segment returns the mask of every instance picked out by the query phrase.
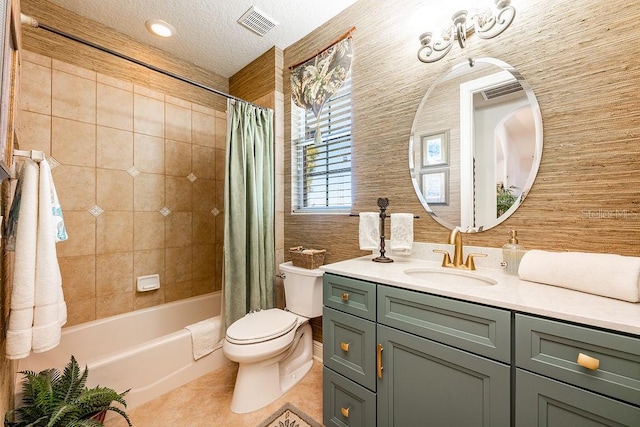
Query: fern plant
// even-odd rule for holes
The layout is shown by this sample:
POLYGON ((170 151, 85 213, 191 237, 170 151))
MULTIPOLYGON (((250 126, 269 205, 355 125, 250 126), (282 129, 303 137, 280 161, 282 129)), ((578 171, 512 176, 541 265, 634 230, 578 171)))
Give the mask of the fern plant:
POLYGON ((116 412, 126 420, 129 426, 132 425, 127 414, 120 408, 111 404, 115 401, 126 407, 124 396, 129 390, 119 393, 110 388, 98 386, 90 389, 85 386, 88 374, 87 366, 82 372, 75 358, 71 355, 71 360, 66 366, 62 374, 58 369, 48 369, 36 374, 32 371, 21 371, 24 377, 22 384, 22 406, 7 412, 5 416, 4 427, 94 427, 103 426, 103 414, 109 411, 116 412))

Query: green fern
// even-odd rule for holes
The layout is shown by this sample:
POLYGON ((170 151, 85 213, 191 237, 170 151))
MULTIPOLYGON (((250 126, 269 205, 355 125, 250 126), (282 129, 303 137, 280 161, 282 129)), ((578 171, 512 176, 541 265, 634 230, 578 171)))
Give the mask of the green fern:
POLYGON ((24 377, 22 383, 22 406, 6 413, 4 427, 95 427, 104 426, 101 422, 93 418, 102 412, 111 411, 120 415, 127 421, 128 425, 132 425, 126 412, 111 403, 116 402, 126 407, 125 395, 129 390, 122 393, 118 393, 112 389, 98 386, 90 389, 85 386, 87 381, 88 371, 87 366, 82 372, 75 358, 73 356, 61 374, 57 369, 47 369, 37 374, 32 371, 21 371, 24 377))

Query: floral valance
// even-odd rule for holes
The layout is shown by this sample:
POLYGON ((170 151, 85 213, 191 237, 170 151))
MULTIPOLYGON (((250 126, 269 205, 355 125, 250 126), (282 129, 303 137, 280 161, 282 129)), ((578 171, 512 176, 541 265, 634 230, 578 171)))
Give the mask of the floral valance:
POLYGON ((297 106, 313 112, 316 118, 318 118, 325 103, 341 88, 349 73, 351 67, 352 53, 351 37, 346 37, 329 47, 312 58, 293 68, 291 74, 291 84, 292 100, 297 106))

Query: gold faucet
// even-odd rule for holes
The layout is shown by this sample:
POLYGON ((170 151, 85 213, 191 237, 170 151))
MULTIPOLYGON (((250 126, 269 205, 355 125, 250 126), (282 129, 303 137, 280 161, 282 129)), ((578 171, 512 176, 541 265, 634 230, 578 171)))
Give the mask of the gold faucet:
POLYGON ((448 243, 454 245, 454 252, 453 261, 451 261, 449 252, 445 250, 434 249, 433 252, 444 254, 442 263, 442 267, 465 269, 466 270, 474 270, 476 269, 474 261, 474 257, 486 257, 488 254, 476 253, 471 253, 467 255, 467 260, 463 263, 463 251, 462 234, 457 227, 449 233, 448 243))

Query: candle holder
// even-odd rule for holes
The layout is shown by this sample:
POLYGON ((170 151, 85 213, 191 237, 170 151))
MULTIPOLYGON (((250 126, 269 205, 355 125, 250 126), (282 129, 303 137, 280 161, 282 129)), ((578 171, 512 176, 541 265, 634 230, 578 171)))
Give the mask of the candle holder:
POLYGON ((385 263, 389 263, 394 262, 394 260, 385 256, 386 251, 385 248, 385 219, 387 218, 386 209, 389 204, 388 198, 378 198, 377 203, 380 210, 379 219, 380 217, 380 254, 381 255, 371 260, 374 262, 385 263))

